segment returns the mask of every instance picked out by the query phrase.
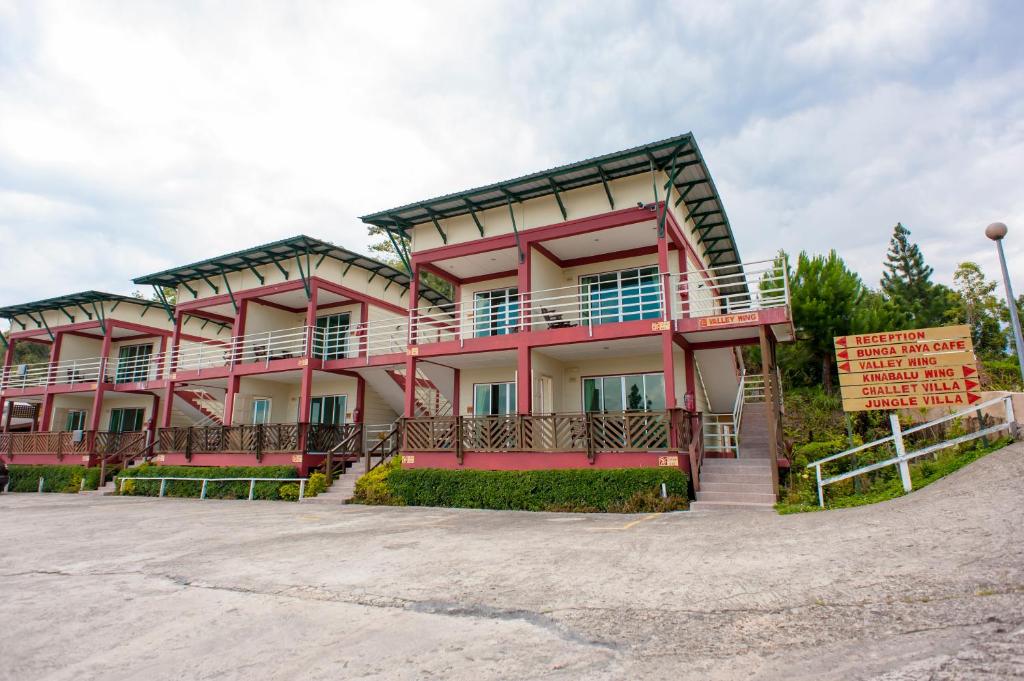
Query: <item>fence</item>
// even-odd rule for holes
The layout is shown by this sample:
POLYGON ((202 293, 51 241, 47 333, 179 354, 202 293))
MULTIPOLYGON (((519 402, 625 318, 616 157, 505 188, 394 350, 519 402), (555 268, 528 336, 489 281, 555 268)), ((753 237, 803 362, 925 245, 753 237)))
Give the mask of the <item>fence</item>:
MULTIPOLYGON (((200 497, 203 501, 206 497, 208 482, 238 482, 249 481, 250 485, 249 489, 248 500, 253 501, 256 482, 299 482, 298 500, 301 501, 305 495, 306 478, 261 478, 255 477, 247 478, 243 477, 235 478, 215 478, 165 477, 119 476, 114 479, 119 493, 123 493, 125 480, 144 481, 161 481, 158 497, 164 497, 165 495, 167 481, 194 481, 202 483, 200 497)), ((40 478, 40 489, 42 485, 42 478, 40 478)))
POLYGON ((912 490, 909 462, 914 459, 947 448, 1006 430, 1014 433, 1016 426, 1011 396, 995 398, 961 411, 903 430, 895 413, 890 415, 891 435, 838 453, 810 463, 806 467, 815 469, 819 504, 824 507, 824 490, 825 486, 891 466, 898 466, 903 489, 906 493, 912 490), (979 418, 979 430, 907 452, 905 436, 926 431, 949 422, 974 415, 979 418), (895 455, 886 457, 880 461, 826 477, 822 476, 822 466, 877 448, 886 447, 886 455, 890 444, 895 455), (984 408, 1002 404, 1004 412, 1003 422, 988 427, 984 425, 984 408))

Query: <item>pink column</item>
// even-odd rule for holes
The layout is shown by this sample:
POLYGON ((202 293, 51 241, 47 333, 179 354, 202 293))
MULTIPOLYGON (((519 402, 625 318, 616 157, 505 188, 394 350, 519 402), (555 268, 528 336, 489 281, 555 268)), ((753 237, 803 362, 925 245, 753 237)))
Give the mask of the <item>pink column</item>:
POLYGON ((90 417, 90 430, 95 431, 99 429, 100 421, 100 414, 102 406, 105 389, 106 367, 107 357, 110 351, 112 326, 109 321, 104 325, 106 326, 100 353, 101 361, 100 372, 98 376, 92 410, 90 417))
POLYGON ((531 349, 527 344, 523 344, 518 347, 518 368, 516 377, 517 403, 517 413, 522 414, 530 414, 532 406, 532 368, 531 349))
MULTIPOLYGON (((310 299, 308 303, 305 322, 307 335, 307 349, 305 363, 302 369, 299 404, 299 424, 308 424, 310 415, 313 372, 312 358, 313 344, 313 335, 312 331, 316 324, 316 318, 318 294, 318 288, 315 282, 311 281, 310 299)), ((305 452, 305 430, 300 427, 300 449, 305 452)))

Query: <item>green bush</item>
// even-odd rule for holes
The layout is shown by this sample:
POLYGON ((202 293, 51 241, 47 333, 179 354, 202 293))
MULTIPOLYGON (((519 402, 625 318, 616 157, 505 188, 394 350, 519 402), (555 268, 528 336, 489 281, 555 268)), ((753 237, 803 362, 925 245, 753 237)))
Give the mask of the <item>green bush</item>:
POLYGON ((327 478, 325 474, 318 472, 314 472, 309 477, 305 486, 304 495, 307 497, 314 497, 327 490, 327 478))
POLYGON ((9 492, 36 492, 38 488, 38 481, 40 477, 44 478, 43 492, 76 493, 80 490, 83 477, 86 481, 86 489, 95 489, 98 482, 98 469, 87 469, 82 466, 68 465, 30 465, 10 464, 8 468, 10 477, 9 492))
MULTIPOLYGON (((147 463, 135 468, 130 468, 119 473, 119 477, 128 477, 122 493, 126 495, 159 496, 160 481, 129 480, 134 477, 231 478, 235 477, 286 478, 298 477, 297 470, 291 466, 234 467, 158 466, 147 463)), ((255 483, 254 499, 269 500, 293 500, 298 498, 298 485, 294 483, 281 483, 269 481, 255 483), (290 484, 295 487, 294 497, 290 499, 290 493, 283 490, 290 484)), ((206 497, 214 499, 248 499, 249 481, 230 482, 208 482, 206 497)), ((203 483, 186 481, 167 481, 165 495, 173 497, 199 498, 203 483)))
POLYGON ((380 503, 401 505, 543 511, 616 512, 646 512, 686 508, 689 479, 686 474, 675 468, 583 469, 511 471, 420 469, 403 469, 397 464, 390 464, 380 473, 361 487, 357 484, 356 500, 365 503, 380 503), (661 483, 666 483, 669 499, 660 499, 661 483))
POLYGON ((401 458, 396 456, 389 461, 375 468, 358 479, 355 486, 353 497, 353 502, 374 505, 405 505, 402 501, 392 497, 389 486, 389 479, 392 473, 401 468, 401 458))

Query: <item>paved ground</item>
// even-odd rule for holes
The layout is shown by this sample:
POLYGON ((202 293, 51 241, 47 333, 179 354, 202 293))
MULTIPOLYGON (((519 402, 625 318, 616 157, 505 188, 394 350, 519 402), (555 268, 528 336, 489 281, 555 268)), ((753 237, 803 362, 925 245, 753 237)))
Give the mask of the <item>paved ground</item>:
POLYGON ((601 516, 302 505, 267 502, 189 501, 22 495, 0 495, 0 679, 34 679, 580 679, 940 679, 1024 677, 1024 445, 1014 445, 910 497, 863 509, 784 517, 763 513, 681 513, 659 516, 601 516))

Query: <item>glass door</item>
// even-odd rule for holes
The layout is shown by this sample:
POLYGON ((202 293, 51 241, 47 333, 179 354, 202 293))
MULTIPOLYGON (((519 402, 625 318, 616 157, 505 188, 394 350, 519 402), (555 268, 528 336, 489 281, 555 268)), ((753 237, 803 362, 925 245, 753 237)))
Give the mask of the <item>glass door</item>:
POLYGON ((518 288, 508 288, 476 293, 474 301, 474 336, 479 337, 510 334, 517 330, 519 322, 519 307, 518 288))
POLYGON ((253 425, 266 424, 270 422, 272 402, 270 398, 254 398, 253 403, 253 425))
POLYGON ((475 384, 474 389, 474 415, 478 416, 495 415, 504 415, 516 413, 516 383, 495 383, 493 384, 475 384))
POLYGON ((585 378, 583 382, 583 398, 584 410, 589 412, 660 411, 666 408, 664 377, 662 373, 585 378))
POLYGON ((323 396, 311 398, 310 423, 316 425, 341 425, 345 423, 347 395, 338 395, 334 396, 323 396))
POLYGON ((115 379, 115 383, 130 383, 147 381, 149 376, 150 360, 152 349, 152 344, 120 346, 119 351, 115 379))
POLYGON ((661 316, 660 285, 657 265, 586 276, 581 278, 580 283, 583 299, 583 317, 595 325, 605 323, 657 318, 661 316))
POLYGON ((86 421, 86 410, 69 410, 67 414, 65 431, 69 431, 84 430, 86 421))
POLYGON ((140 408, 116 408, 111 410, 109 425, 108 430, 114 433, 137 432, 142 430, 144 413, 144 409, 140 408))
POLYGON ((315 346, 317 350, 315 356, 324 360, 342 359, 348 355, 348 349, 350 318, 349 312, 316 318, 316 332, 315 346))

